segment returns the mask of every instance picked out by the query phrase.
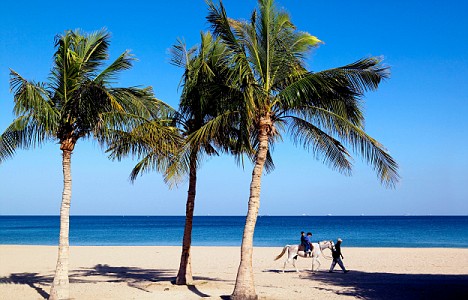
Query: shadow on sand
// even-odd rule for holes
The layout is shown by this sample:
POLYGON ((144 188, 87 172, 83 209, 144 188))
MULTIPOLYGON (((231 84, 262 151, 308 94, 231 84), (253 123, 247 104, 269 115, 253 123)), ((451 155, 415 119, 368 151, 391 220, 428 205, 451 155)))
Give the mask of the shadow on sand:
POLYGON ((318 287, 318 289, 327 290, 331 291, 339 295, 353 296, 362 299, 468 299, 468 275, 417 274, 379 273, 374 273, 351 270, 348 274, 343 274, 340 270, 333 273, 322 271, 313 274, 310 270, 305 278, 316 281, 320 281, 325 283, 343 288, 341 291, 318 287))
MULTIPOLYGON (((150 292, 146 287, 156 282, 168 282, 175 285, 176 270, 170 269, 144 269, 136 267, 117 267, 99 264, 91 268, 75 270, 70 270, 69 277, 70 283, 85 283, 108 282, 116 283, 123 282, 129 286, 146 292, 150 292)), ((49 295, 41 286, 50 286, 53 280, 53 275, 40 275, 37 273, 12 273, 10 276, 0 277, 0 284, 22 284, 27 285, 35 290, 42 298, 47 299, 49 295)), ((201 298, 211 296, 202 292, 194 285, 190 285, 186 288, 201 298)), ((193 280, 222 281, 221 279, 206 277, 195 276, 193 280)))
POLYGON ((37 285, 49 285, 53 282, 53 277, 49 276, 41 276, 36 273, 13 273, 8 277, 0 277, 0 284, 22 284, 27 285, 35 290, 39 295, 47 300, 50 295, 37 285))

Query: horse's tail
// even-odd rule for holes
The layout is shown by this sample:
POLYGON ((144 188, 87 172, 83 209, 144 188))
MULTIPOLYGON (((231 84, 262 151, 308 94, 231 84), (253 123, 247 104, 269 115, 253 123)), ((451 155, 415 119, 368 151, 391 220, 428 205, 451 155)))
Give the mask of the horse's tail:
POLYGON ((274 259, 275 261, 279 259, 283 256, 286 251, 286 248, 287 250, 290 246, 291 245, 288 245, 284 246, 284 247, 281 253, 274 259))

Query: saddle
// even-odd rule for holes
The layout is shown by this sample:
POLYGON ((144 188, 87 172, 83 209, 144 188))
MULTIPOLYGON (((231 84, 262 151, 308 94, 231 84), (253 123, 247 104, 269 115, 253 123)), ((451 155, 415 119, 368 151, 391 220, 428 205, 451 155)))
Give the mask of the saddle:
MULTIPOLYGON (((298 247, 298 251, 302 251, 305 252, 305 248, 304 245, 300 244, 298 247)), ((313 248, 309 249, 308 253, 310 253, 311 252, 313 248)), ((313 247, 312 245, 311 247, 313 247)))

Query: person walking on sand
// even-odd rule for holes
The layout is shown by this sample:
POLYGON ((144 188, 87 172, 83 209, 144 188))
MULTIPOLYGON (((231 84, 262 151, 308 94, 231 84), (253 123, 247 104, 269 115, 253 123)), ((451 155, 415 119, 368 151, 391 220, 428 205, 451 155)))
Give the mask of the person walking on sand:
POLYGON ((332 273, 335 266, 338 263, 341 268, 345 274, 346 273, 350 271, 348 269, 347 271, 342 261, 342 257, 344 260, 344 258, 341 252, 341 247, 342 239, 338 238, 334 248, 332 250, 332 255, 333 259, 329 272, 332 273))

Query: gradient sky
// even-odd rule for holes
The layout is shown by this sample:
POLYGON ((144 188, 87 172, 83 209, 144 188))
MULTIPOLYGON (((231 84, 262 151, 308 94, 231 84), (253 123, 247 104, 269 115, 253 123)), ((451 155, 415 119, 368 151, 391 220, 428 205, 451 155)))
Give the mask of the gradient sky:
MULTIPOLYGON (((309 69, 316 71, 344 65, 367 56, 383 56, 392 73, 391 79, 382 83, 378 91, 365 95, 366 131, 386 146, 400 165, 401 182, 393 189, 387 189, 380 184, 373 170, 356 155, 353 176, 347 177, 329 169, 301 148, 294 147, 287 139, 275 147, 273 155, 276 165, 274 172, 263 177, 260 214, 265 215, 405 215, 468 215, 468 40, 467 1, 315 1, 279 0, 276 4, 290 12, 293 22, 300 30, 309 32, 325 42, 310 55, 309 69)), ((153 86, 157 97, 177 108, 181 70, 168 63, 168 49, 181 37, 190 45, 198 44, 200 31, 209 30, 205 18, 207 10, 204 0, 164 1, 85 1, 79 3, 58 1, 5 1, 0 12, 0 132, 13 121, 13 97, 9 90, 9 67, 33 81, 46 81, 52 63, 54 36, 68 29, 80 28, 88 32, 105 27, 111 32, 111 60, 128 48, 140 60, 120 77, 120 86, 138 85, 153 86)), ((135 162, 130 159, 119 162, 110 161, 98 145, 90 141, 79 141, 72 157, 73 193, 71 215, 184 215, 187 182, 172 190, 165 186, 160 175, 156 173, 145 174, 132 185, 127 178, 135 162)), ((61 153, 57 144, 49 143, 41 148, 18 151, 15 157, 0 165, 0 215, 22 214, 55 215, 59 214, 62 186, 61 153)), ((242 170, 230 156, 208 158, 200 168, 195 215, 242 215, 246 213, 252 165, 247 162, 242 170)), ((229 17, 248 19, 257 1, 224 0, 229 17)))

